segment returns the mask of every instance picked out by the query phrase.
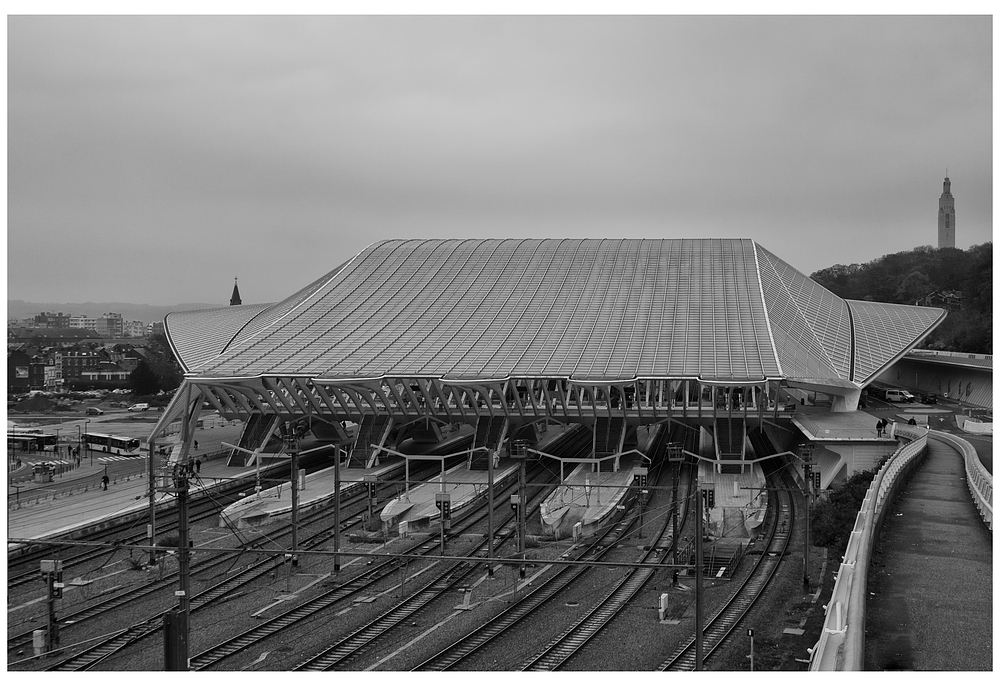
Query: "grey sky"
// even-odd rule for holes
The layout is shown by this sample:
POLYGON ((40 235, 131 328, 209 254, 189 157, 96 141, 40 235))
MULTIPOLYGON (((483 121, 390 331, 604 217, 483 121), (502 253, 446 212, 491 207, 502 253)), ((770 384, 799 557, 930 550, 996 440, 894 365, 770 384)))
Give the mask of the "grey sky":
POLYGON ((288 296, 376 240, 403 237, 748 237, 806 273, 836 263, 862 262, 936 241, 937 204, 947 167, 956 203, 958 248, 992 240, 992 38, 990 17, 52 17, 8 17, 8 297, 37 301, 226 302, 237 274, 245 302, 270 302, 288 296))

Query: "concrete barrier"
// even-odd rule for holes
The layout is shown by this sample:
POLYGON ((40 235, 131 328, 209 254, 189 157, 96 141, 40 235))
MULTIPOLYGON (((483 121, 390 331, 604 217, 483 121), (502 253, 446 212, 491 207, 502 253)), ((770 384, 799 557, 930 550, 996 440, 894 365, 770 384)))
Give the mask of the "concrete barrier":
POLYGON ((982 464, 974 447, 962 438, 947 433, 935 431, 931 433, 934 438, 942 441, 952 446, 963 455, 968 486, 972 499, 984 522, 992 532, 992 476, 982 464))
POLYGON ((867 575, 870 558, 880 528, 894 496, 906 477, 919 463, 926 450, 928 431, 922 427, 901 425, 896 428, 896 437, 904 442, 880 469, 871 483, 855 521, 840 567, 835 577, 835 585, 829 602, 825 606, 826 614, 821 635, 811 652, 809 671, 861 671, 864 667, 865 612, 867 575))

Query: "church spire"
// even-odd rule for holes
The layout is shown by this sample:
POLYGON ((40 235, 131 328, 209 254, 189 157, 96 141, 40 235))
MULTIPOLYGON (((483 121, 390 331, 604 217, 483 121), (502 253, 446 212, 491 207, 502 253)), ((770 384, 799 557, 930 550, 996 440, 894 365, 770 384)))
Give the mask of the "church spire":
POLYGON ((238 277, 234 277, 234 286, 232 294, 230 301, 230 306, 234 306, 241 305, 242 303, 238 287, 238 277))

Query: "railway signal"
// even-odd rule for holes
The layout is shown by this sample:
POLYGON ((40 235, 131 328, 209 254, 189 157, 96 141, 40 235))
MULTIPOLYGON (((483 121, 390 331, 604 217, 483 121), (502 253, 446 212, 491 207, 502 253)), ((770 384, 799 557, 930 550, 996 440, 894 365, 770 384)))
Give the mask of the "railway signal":
POLYGON ((41 560, 40 568, 48 590, 48 613, 45 648, 46 652, 52 651, 59 645, 58 624, 55 612, 55 600, 62 598, 62 590, 64 585, 62 581, 62 560, 41 560))
POLYGON ((373 510, 374 507, 377 503, 378 474, 367 473, 362 476, 367 489, 367 502, 368 520, 371 521, 374 515, 373 510))
POLYGON ((451 520, 451 500, 450 493, 439 493, 435 493, 435 504, 440 512, 440 543, 442 554, 445 550, 445 531, 450 528, 451 520))
POLYGON ((639 489, 641 489, 643 493, 646 493, 648 474, 648 469, 645 467, 638 467, 634 469, 634 480, 639 489))

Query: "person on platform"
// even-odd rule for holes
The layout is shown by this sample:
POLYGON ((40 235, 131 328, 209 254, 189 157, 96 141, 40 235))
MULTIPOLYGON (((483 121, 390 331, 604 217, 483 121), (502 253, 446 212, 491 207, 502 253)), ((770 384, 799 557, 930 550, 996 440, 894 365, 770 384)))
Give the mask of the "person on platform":
POLYGON ((196 459, 195 462, 195 469, 196 473, 200 474, 201 463, 201 459, 196 459))

